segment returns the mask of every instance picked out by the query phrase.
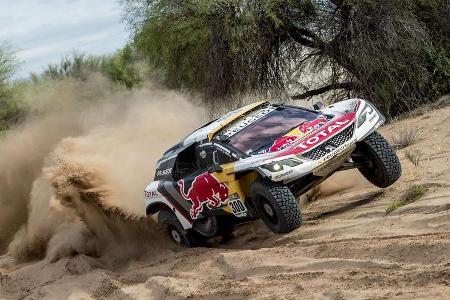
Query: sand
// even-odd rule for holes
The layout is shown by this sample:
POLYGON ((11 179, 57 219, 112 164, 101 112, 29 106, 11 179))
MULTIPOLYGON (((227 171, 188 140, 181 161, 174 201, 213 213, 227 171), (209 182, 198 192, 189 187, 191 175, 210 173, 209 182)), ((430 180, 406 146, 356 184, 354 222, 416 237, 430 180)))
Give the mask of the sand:
POLYGON ((304 224, 289 235, 273 235, 259 222, 243 226, 236 230, 233 238, 224 243, 214 243, 207 248, 185 249, 170 247, 144 254, 117 265, 107 263, 104 258, 74 253, 51 259, 47 256, 43 259, 19 263, 7 255, 0 256, 0 299, 95 299, 99 298, 118 299, 243 299, 375 299, 379 298, 400 299, 424 298, 433 299, 450 299, 450 106, 397 122, 382 128, 381 133, 390 138, 403 128, 414 128, 420 135, 421 139, 409 147, 397 151, 403 167, 403 175, 395 185, 383 190, 370 186, 355 169, 338 174, 327 181, 315 201, 302 204, 304 224), (422 198, 387 215, 385 210, 389 202, 400 197, 411 184, 425 184, 429 189, 422 198), (405 158, 405 150, 418 149, 424 153, 417 167, 405 158))

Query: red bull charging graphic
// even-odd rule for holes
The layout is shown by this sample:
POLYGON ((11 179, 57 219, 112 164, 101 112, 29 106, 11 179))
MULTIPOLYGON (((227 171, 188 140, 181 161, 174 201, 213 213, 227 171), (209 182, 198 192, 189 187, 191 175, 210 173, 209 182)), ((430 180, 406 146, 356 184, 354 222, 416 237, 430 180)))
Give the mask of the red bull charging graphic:
POLYGON ((185 184, 184 180, 179 180, 178 183, 182 197, 191 202, 192 206, 190 210, 190 215, 192 219, 197 219, 199 215, 203 210, 205 204, 209 209, 218 208, 228 200, 229 195, 228 188, 225 184, 221 183, 212 175, 206 172, 197 176, 193 181, 191 186, 187 192, 185 190, 185 184))

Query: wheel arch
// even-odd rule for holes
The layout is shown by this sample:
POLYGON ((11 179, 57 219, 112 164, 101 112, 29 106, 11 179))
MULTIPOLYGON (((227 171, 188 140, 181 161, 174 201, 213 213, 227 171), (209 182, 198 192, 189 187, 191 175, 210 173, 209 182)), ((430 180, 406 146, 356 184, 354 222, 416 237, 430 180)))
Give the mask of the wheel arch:
POLYGON ((244 170, 235 173, 236 178, 239 182, 240 186, 246 197, 250 198, 250 193, 251 185, 257 180, 261 178, 267 178, 267 175, 258 168, 251 168, 244 170))
POLYGON ((173 210, 166 204, 162 202, 155 202, 150 204, 146 207, 146 215, 151 215, 156 213, 163 209, 167 209, 171 211, 173 210))

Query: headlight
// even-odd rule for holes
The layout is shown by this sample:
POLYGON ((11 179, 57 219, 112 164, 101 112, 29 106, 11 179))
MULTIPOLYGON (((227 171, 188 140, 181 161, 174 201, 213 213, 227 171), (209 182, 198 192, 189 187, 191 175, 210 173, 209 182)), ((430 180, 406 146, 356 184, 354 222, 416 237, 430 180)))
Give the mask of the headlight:
POLYGON ((292 159, 287 159, 278 161, 268 164, 261 166, 264 168, 272 172, 276 172, 280 171, 284 169, 284 166, 287 166, 294 167, 301 164, 303 162, 290 158, 292 159))

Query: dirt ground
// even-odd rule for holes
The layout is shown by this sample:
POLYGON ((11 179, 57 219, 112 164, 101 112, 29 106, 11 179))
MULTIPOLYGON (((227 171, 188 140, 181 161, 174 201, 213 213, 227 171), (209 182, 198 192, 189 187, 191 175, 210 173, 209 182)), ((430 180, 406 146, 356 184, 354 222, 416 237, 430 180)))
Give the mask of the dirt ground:
POLYGON ((118 268, 108 268, 101 259, 81 254, 18 264, 8 255, 0 256, 0 298, 9 299, 92 299, 97 298, 120 299, 185 299, 240 299, 244 298, 263 299, 410 299, 415 298, 450 299, 450 106, 394 123, 381 129, 384 135, 391 138, 406 128, 417 131, 419 141, 397 152, 402 162, 403 174, 399 182, 384 190, 374 188, 355 171, 340 172, 324 183, 317 200, 302 206, 304 222, 300 229, 285 235, 270 234, 261 223, 248 224, 238 229, 230 241, 206 248, 188 249, 169 249, 155 253, 149 253, 118 268), (399 199, 412 184, 422 184, 428 187, 426 194, 416 202, 402 207, 386 216, 385 209, 392 200, 399 199), (405 156, 405 150, 415 150, 423 152, 418 166, 413 165, 405 156))

